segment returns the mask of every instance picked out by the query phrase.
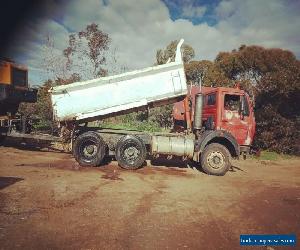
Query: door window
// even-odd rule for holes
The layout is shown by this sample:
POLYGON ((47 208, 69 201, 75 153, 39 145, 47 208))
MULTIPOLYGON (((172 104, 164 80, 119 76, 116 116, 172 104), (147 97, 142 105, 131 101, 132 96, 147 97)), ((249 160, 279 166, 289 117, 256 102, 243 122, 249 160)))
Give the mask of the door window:
POLYGON ((215 93, 207 95, 207 105, 212 106, 216 104, 216 94, 215 93))
POLYGON ((234 95, 226 94, 224 100, 224 109, 226 110, 233 111, 237 111, 238 113, 240 106, 240 96, 238 95, 234 95))

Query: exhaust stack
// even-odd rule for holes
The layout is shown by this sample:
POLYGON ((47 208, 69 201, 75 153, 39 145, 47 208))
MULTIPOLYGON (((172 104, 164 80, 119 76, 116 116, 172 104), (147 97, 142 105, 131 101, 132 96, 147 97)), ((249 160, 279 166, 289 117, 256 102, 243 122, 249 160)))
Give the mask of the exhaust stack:
POLYGON ((198 93, 195 97, 195 107, 194 114, 193 129, 196 130, 201 130, 202 128, 202 120, 203 102, 203 97, 202 93, 198 93))

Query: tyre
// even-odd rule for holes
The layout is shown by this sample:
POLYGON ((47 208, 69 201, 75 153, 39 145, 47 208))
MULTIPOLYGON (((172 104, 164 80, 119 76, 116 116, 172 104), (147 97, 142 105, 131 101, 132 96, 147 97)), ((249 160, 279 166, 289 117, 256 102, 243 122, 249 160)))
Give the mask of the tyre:
POLYGON ((73 150, 73 154, 77 162, 82 166, 92 167, 99 166, 103 159, 105 155, 106 147, 106 145, 101 136, 94 132, 89 131, 91 132, 86 132, 82 134, 77 137, 74 143, 73 150))
POLYGON ((141 139, 136 136, 131 135, 127 135, 123 137, 121 137, 116 146, 116 149, 115 156, 120 166, 121 167, 125 169, 132 170, 138 169, 142 166, 146 159, 146 148, 144 143, 141 139))
POLYGON ((204 172, 210 175, 214 175, 221 176, 225 175, 231 165, 230 162, 231 157, 229 152, 227 148, 224 146, 220 144, 216 143, 213 143, 206 146, 202 154, 201 155, 201 165, 204 172))

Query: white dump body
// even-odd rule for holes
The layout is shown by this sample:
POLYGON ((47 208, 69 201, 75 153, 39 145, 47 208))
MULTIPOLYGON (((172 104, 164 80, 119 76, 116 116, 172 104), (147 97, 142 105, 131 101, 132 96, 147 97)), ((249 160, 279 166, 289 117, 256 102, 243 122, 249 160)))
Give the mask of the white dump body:
POLYGON ((178 97, 183 96, 187 94, 187 87, 185 74, 180 50, 183 40, 181 40, 177 47, 175 62, 134 71, 114 76, 106 77, 54 87, 50 89, 51 97, 55 120, 60 121, 94 119, 102 118, 100 116, 112 116, 120 112, 146 106, 152 103, 158 104, 164 101, 175 102, 178 97))

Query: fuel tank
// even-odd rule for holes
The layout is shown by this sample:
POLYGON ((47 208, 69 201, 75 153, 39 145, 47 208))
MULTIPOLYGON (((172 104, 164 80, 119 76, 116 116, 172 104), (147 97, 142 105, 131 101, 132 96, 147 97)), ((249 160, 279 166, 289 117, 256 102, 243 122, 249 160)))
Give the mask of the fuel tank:
POLYGON ((186 157, 191 158, 193 157, 194 149, 194 140, 187 138, 183 137, 179 137, 157 136, 152 136, 151 149, 152 156, 153 155, 158 154, 171 155, 182 156, 186 157))

